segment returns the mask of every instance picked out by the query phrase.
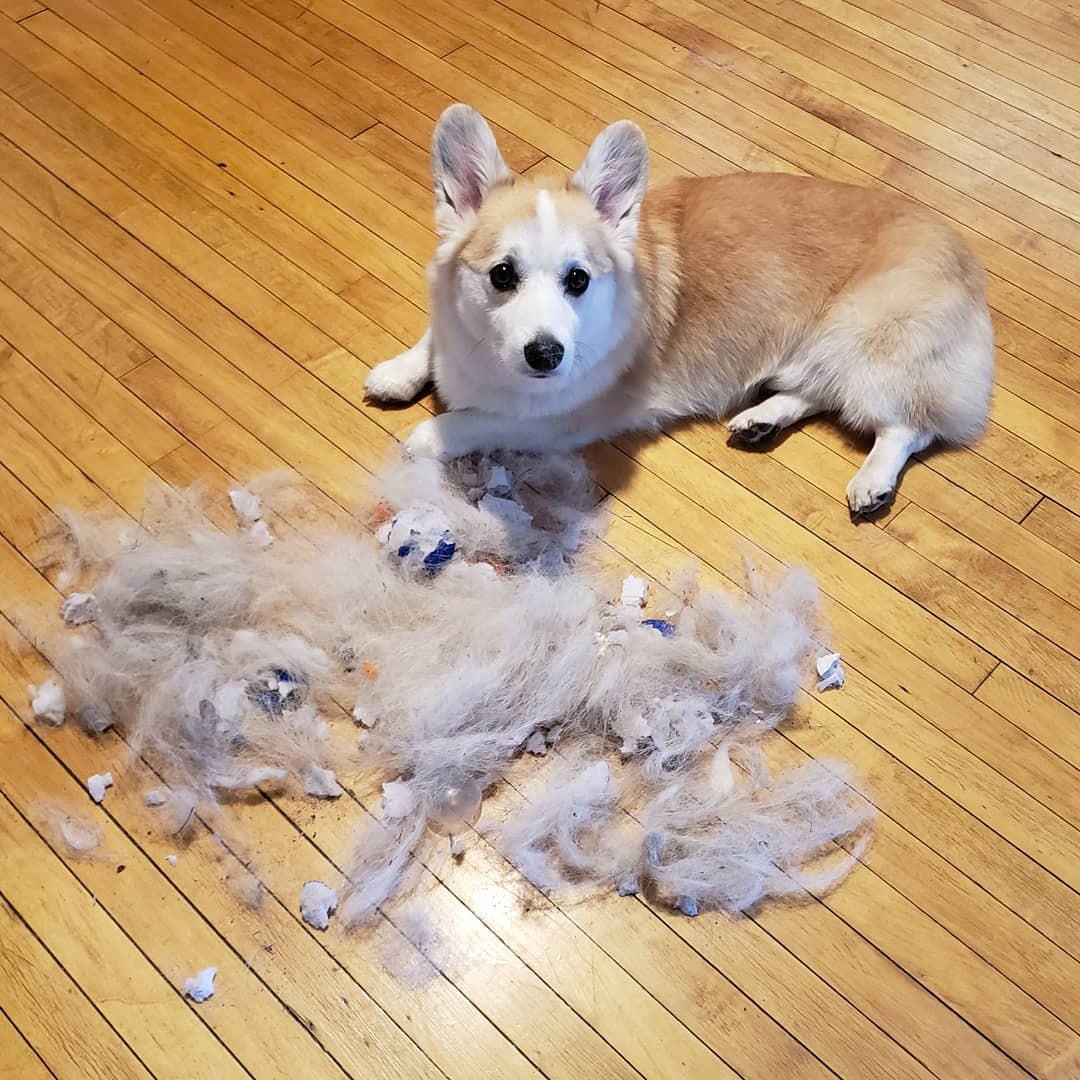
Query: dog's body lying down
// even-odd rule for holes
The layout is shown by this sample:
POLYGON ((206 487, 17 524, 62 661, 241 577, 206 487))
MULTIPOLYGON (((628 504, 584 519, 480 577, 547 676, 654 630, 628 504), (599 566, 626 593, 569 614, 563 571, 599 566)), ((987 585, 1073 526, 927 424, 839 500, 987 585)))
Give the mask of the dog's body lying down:
POLYGON ((977 437, 986 423, 993 378, 993 345, 981 267, 956 233, 930 211, 888 192, 781 174, 745 174, 675 181, 644 196, 648 162, 644 136, 626 121, 605 129, 565 187, 512 178, 482 117, 466 106, 452 106, 437 125, 432 148, 440 246, 432 264, 432 327, 416 346, 372 371, 366 392, 378 400, 410 400, 432 379, 449 412, 419 424, 406 443, 411 453, 452 457, 488 449, 568 450, 628 431, 657 428, 680 417, 724 417, 766 389, 771 395, 734 416, 727 424, 736 438, 755 444, 812 413, 833 412, 850 428, 876 436, 873 449, 847 489, 852 515, 866 516, 890 504, 905 461, 937 439, 960 445, 977 437))

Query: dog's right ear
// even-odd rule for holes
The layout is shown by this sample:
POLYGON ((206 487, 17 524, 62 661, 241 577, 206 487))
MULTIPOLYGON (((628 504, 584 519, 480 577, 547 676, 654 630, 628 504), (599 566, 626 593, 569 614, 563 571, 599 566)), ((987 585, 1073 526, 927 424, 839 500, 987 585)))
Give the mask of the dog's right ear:
POLYGON ((470 221, 491 189, 497 184, 512 181, 513 177, 500 152, 490 127, 479 113, 470 106, 458 103, 448 107, 437 122, 432 139, 432 167, 436 201, 436 227, 441 236, 445 237, 454 233, 470 221))

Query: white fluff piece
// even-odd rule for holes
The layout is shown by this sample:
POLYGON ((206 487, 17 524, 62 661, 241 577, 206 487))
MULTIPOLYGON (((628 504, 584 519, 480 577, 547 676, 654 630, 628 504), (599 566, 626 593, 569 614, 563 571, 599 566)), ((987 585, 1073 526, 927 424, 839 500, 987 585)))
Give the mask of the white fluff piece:
POLYGON ((63 724, 66 714, 66 697, 64 688, 56 679, 50 679, 39 686, 30 685, 27 690, 31 698, 31 707, 33 715, 38 719, 53 726, 59 726, 63 724))
POLYGON ((98 609, 96 597, 91 593, 76 592, 65 598, 60 607, 60 614, 67 626, 79 626, 95 622, 98 616, 98 609))
POLYGON ((622 606, 633 609, 639 609, 645 606, 648 594, 648 583, 641 578, 631 575, 625 579, 622 586, 620 602, 622 606))
POLYGON ((157 789, 152 789, 145 794, 145 802, 148 807, 155 808, 163 806, 168 800, 167 796, 161 791, 157 789))
POLYGON ((103 803, 107 789, 113 786, 113 778, 111 773, 91 775, 86 782, 86 786, 89 794, 93 801, 98 804, 103 803))
POLYGON ((246 488, 236 488, 229 491, 229 498, 234 511, 239 519, 243 522, 248 523, 257 521, 262 515, 261 499, 258 495, 246 488))
POLYGON ((845 672, 841 664, 840 654, 832 653, 820 656, 816 662, 816 667, 819 678, 817 688, 819 692, 843 687, 846 680, 845 672))
POLYGON ((362 816, 338 916, 348 925, 367 919, 419 877, 419 861, 448 835, 467 859, 467 837, 487 793, 528 757, 539 785, 519 814, 485 829, 528 877, 548 890, 571 884, 653 893, 683 911, 741 907, 812 884, 838 880, 851 862, 816 869, 831 843, 862 836, 871 812, 834 769, 814 766, 771 781, 748 748, 791 713, 812 654, 817 599, 813 580, 797 569, 768 584, 749 571, 744 597, 701 590, 692 574, 677 587, 676 622, 641 623, 647 583, 632 577, 620 592, 582 558, 600 531, 587 472, 578 458, 500 454, 441 465, 428 460, 396 464, 382 477, 372 521, 379 539, 354 531, 280 537, 272 547, 258 550, 241 531, 224 535, 199 518, 197 500, 183 493, 158 512, 130 545, 94 548, 92 529, 79 526, 77 562, 95 572, 99 619, 76 636, 56 664, 81 724, 114 723, 173 788, 161 824, 176 835, 218 802, 260 784, 290 785, 322 798, 341 794, 330 724, 359 724, 359 761, 383 786, 381 817, 362 816), (436 568, 424 561, 442 545, 436 568))
POLYGON ((394 780, 383 783, 382 792, 382 802, 384 819, 388 821, 400 821, 412 814, 418 805, 418 798, 409 783, 403 780, 394 780))
POLYGON ((328 928, 330 916, 338 909, 338 892, 319 880, 305 882, 301 890, 299 903, 302 919, 309 925, 318 930, 324 930, 328 928))
POLYGON ((303 771, 302 777, 306 794, 317 798, 330 799, 337 799, 343 794, 343 790, 338 783, 334 771, 315 764, 310 764, 303 771))
POLYGON ((532 516, 520 503, 512 499, 499 496, 489 493, 483 496, 479 502, 479 508, 504 524, 508 531, 526 529, 532 525, 532 516))
POLYGON ((253 542, 260 548, 266 548, 272 545, 275 539, 273 535, 265 521, 259 520, 254 523, 248 531, 248 535, 253 542))
POLYGON ((197 1003, 202 1003, 212 997, 215 991, 215 982, 217 971, 216 967, 209 967, 202 970, 192 977, 186 979, 184 986, 185 995, 197 1003))
POLYGON ((491 467, 490 472, 486 480, 486 490, 494 495, 501 496, 509 494, 512 488, 512 479, 509 470, 503 465, 496 464, 491 467))

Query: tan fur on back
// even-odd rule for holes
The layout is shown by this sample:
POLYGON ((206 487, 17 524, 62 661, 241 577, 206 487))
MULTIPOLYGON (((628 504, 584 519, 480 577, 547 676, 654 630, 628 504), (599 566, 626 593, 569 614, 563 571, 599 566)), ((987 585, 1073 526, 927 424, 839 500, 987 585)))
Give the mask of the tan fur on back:
MULTIPOLYGON (((835 331, 847 333, 868 365, 886 365, 904 360, 904 338, 922 320, 983 304, 984 276, 980 266, 947 223, 917 204, 885 191, 781 174, 744 173, 714 178, 679 180, 649 193, 643 206, 637 258, 649 307, 647 319, 651 347, 639 376, 667 389, 657 406, 690 396, 700 401, 701 410, 716 415, 718 401, 730 407, 742 394, 768 379, 785 360, 835 331)), ((941 434, 963 439, 968 425, 963 421, 941 434)), ((933 400, 918 403, 919 415, 935 412, 933 400)), ((922 386, 907 395, 914 405, 922 386)))

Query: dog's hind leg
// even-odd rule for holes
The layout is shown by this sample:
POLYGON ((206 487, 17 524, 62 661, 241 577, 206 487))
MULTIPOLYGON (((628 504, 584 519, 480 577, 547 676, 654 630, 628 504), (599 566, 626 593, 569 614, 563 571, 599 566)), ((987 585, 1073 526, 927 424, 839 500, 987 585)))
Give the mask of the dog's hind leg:
POLYGON ((887 508, 894 500, 899 476, 910 456, 928 447, 936 436, 901 425, 891 425, 877 431, 872 449, 861 467, 847 487, 847 502, 853 520, 866 519, 887 508))
POLYGON ((364 390, 367 397, 375 401, 394 402, 408 402, 414 400, 431 380, 433 373, 431 333, 429 328, 416 344, 406 351, 375 366, 365 381, 364 390))
POLYGON ((794 392, 780 391, 757 404, 740 412, 727 423, 727 428, 736 442, 749 446, 755 446, 769 441, 782 429, 820 411, 821 407, 809 398, 794 392))

